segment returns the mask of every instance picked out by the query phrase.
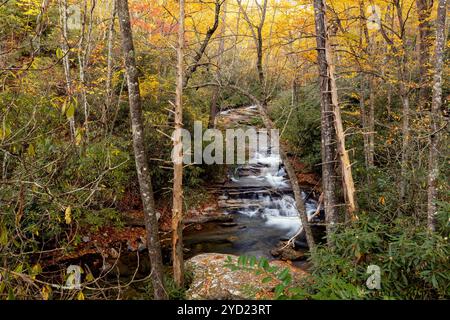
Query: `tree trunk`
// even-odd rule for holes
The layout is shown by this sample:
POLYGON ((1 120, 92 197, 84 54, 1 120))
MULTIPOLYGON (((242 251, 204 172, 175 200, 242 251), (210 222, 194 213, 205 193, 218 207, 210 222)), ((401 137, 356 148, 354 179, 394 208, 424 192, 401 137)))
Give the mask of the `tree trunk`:
POLYGON ((335 68, 332 55, 332 50, 327 32, 325 35, 325 42, 326 62, 328 69, 329 86, 326 93, 331 95, 332 109, 334 117, 334 126, 336 134, 337 150, 342 172, 342 180, 344 193, 348 216, 352 221, 357 219, 356 210, 356 202, 354 197, 355 189, 352 175, 350 158, 345 147, 345 134, 342 121, 339 104, 338 103, 338 96, 336 83, 334 73, 335 75, 335 68))
POLYGON ((166 299, 167 295, 163 285, 163 275, 161 249, 159 239, 159 231, 150 174, 144 140, 144 129, 142 115, 141 98, 139 88, 138 72, 136 64, 128 4, 128 0, 117 0, 118 14, 122 39, 122 49, 125 60, 130 108, 130 115, 132 128, 133 146, 137 173, 143 206, 147 239, 147 243, 151 266, 151 276, 155 299, 166 299))
POLYGON ((320 78, 321 102, 321 144, 322 166, 322 186, 324 197, 324 206, 326 222, 326 227, 328 236, 327 239, 329 246, 333 245, 330 239, 330 235, 335 231, 336 224, 338 223, 338 204, 336 190, 337 186, 336 175, 336 150, 334 145, 335 141, 335 131, 333 123, 333 114, 331 97, 330 93, 330 83, 328 75, 328 69, 326 55, 326 42, 325 7, 323 0, 314 0, 315 22, 319 74, 320 78))
POLYGON ((267 8, 267 0, 264 0, 262 7, 260 7, 261 15, 261 19, 257 29, 257 62, 258 76, 262 92, 263 102, 265 105, 267 97, 265 78, 262 62, 263 58, 263 39, 262 30, 264 26, 267 8))
POLYGON ((89 108, 87 99, 86 86, 86 68, 87 68, 90 51, 90 42, 91 42, 93 11, 95 7, 95 1, 91 1, 90 13, 87 27, 87 12, 88 11, 87 0, 84 0, 81 31, 77 56, 78 57, 79 71, 80 88, 81 92, 80 94, 83 107, 84 115, 84 126, 86 138, 88 138, 89 128, 88 122, 89 116, 89 108), (86 26, 87 28, 87 34, 86 31, 86 26))
POLYGON ((432 45, 431 35, 432 37, 432 25, 430 19, 431 13, 433 6, 433 0, 416 0, 416 6, 419 23, 418 27, 419 31, 419 42, 418 46, 419 56, 419 70, 420 78, 419 101, 419 106, 423 109, 425 109, 429 106, 431 98, 431 88, 430 55, 430 49, 432 45))
POLYGON ((42 0, 41 5, 40 11, 36 18, 36 23, 35 34, 33 37, 32 42, 35 49, 34 49, 36 53, 39 52, 41 44, 41 40, 40 39, 45 27, 44 18, 49 6, 50 0, 42 0))
MULTIPOLYGON (((223 2, 223 6, 221 20, 221 25, 219 37, 220 37, 218 51, 218 57, 217 61, 218 69, 216 76, 220 82, 221 70, 223 60, 223 56, 225 47, 225 42, 226 20, 226 7, 227 3, 226 0, 223 2)), ((210 111, 209 124, 209 128, 214 128, 215 119, 218 109, 218 105, 220 97, 220 86, 216 86, 213 90, 213 95, 211 103, 210 111)))
POLYGON ((214 128, 215 126, 215 118, 217 114, 218 110, 218 103, 220 95, 220 87, 218 86, 213 88, 213 94, 211 100, 210 111, 208 124, 208 128, 214 128))
POLYGON ((105 104, 101 105, 104 107, 102 108, 101 121, 107 133, 108 130, 107 126, 108 118, 108 112, 111 106, 112 100, 112 80, 113 58, 113 46, 115 33, 114 26, 117 9, 116 0, 112 0, 112 9, 110 21, 108 29, 107 52, 107 67, 106 90, 106 99, 105 104))
MULTIPOLYGON (((368 169, 374 166, 374 99, 375 98, 374 91, 374 86, 375 80, 373 75, 366 76, 362 74, 360 98, 361 114, 363 129, 364 151, 366 168, 368 169), (369 90, 369 105, 367 109, 365 98, 365 86, 366 82, 369 90)), ((366 41, 365 49, 366 48, 369 59, 371 58, 373 50, 374 42, 370 37, 369 31, 367 25, 367 19, 364 12, 365 4, 364 0, 359 0, 360 20, 360 51, 364 52, 363 39, 363 34, 366 41)), ((368 177, 368 181, 370 184, 370 180, 368 177)), ((362 73, 365 70, 361 70, 362 73)))
MULTIPOLYGON (((63 53, 63 57, 62 59, 64 72, 66 80, 66 90, 69 102, 71 104, 72 88, 72 82, 70 72, 70 60, 69 62, 70 55, 68 43, 68 15, 67 8, 68 10, 67 0, 60 0, 58 3, 59 5, 60 21, 62 33, 62 41, 61 48, 63 53)), ((74 116, 69 118, 69 125, 72 142, 75 138, 75 121, 74 116)))
POLYGON ((411 114, 410 105, 410 90, 407 83, 408 79, 407 65, 408 61, 405 33, 405 21, 403 17, 403 10, 401 0, 396 0, 393 2, 396 9, 397 16, 397 20, 399 27, 399 35, 401 42, 402 51, 398 59, 399 73, 399 92, 402 105, 402 138, 401 171, 400 193, 400 197, 403 203, 406 204, 407 198, 409 181, 408 176, 408 170, 410 155, 410 112, 411 114))
POLYGON ((369 76, 369 109, 367 122, 368 126, 368 133, 367 131, 369 143, 368 158, 368 165, 370 168, 374 167, 375 140, 375 124, 374 126, 375 120, 375 94, 374 90, 375 86, 375 79, 373 76, 369 76))
POLYGON ((292 81, 292 92, 291 103, 293 107, 297 107, 299 103, 299 81, 297 75, 295 75, 292 81))
POLYGON ((256 47, 257 59, 256 63, 258 78, 260 84, 261 92, 262 99, 260 99, 265 106, 267 97, 266 92, 266 88, 264 71, 263 66, 263 39, 262 30, 264 26, 267 8, 267 0, 263 0, 262 7, 257 1, 256 4, 259 8, 260 14, 260 20, 257 26, 250 20, 250 18, 248 14, 242 5, 242 0, 237 0, 239 7, 242 12, 250 30, 256 47))
POLYGON ((212 27, 208 29, 206 34, 199 49, 196 53, 194 57, 192 65, 187 69, 185 74, 183 78, 183 87, 186 87, 190 79, 197 69, 200 61, 203 56, 210 41, 213 35, 217 29, 219 24, 219 20, 221 7, 222 3, 221 0, 215 0, 215 9, 214 22, 212 27))
POLYGON ((363 75, 361 75, 360 86, 359 100, 361 116, 360 118, 361 120, 363 139, 363 150, 366 169, 370 168, 369 163, 369 144, 368 127, 367 120, 368 116, 368 112, 366 104, 366 77, 363 75))
POLYGON ((402 79, 400 85, 400 97, 402 104, 402 141, 400 171, 401 169, 400 194, 400 198, 403 204, 405 204, 408 191, 408 168, 409 158, 410 130, 409 126, 410 116, 410 106, 409 95, 406 87, 402 79))
POLYGON ((436 186, 439 173, 438 159, 439 151, 439 144, 440 136, 439 129, 442 124, 441 110, 442 102, 442 74, 444 54, 445 38, 446 14, 446 10, 447 0, 439 0, 436 24, 436 39, 435 58, 434 65, 435 71, 433 79, 432 98, 430 135, 429 165, 428 180, 428 201, 427 205, 428 217, 428 229, 432 231, 436 231, 437 223, 436 218, 437 210, 435 202, 437 198, 437 190, 436 186))
POLYGON ((362 74, 362 78, 360 88, 360 98, 361 120, 363 134, 364 154, 365 163, 366 169, 371 169, 374 165, 374 102, 375 96, 373 88, 374 88, 374 79, 371 75, 367 77, 362 74), (366 92, 366 83, 369 91, 369 99, 368 104, 365 96, 366 92))
POLYGON ((184 283, 183 243, 182 237, 183 225, 183 192, 182 183, 183 173, 181 129, 183 125, 182 122, 183 86, 184 72, 183 68, 184 46, 185 0, 179 0, 179 7, 178 32, 177 63, 176 97, 175 104, 175 132, 173 140, 174 156, 173 171, 174 169, 173 190, 172 225, 172 250, 174 279, 177 287, 183 287, 184 283))

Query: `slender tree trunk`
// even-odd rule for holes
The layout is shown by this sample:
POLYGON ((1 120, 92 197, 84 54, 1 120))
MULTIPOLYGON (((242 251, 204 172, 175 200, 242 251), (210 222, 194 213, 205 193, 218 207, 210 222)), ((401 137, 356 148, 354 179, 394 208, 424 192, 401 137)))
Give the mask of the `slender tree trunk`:
MULTIPOLYGON (((72 82, 70 72, 70 55, 68 43, 68 15, 67 8, 68 10, 67 0, 60 0, 59 5, 60 21, 62 33, 62 41, 61 48, 63 53, 63 57, 62 59, 65 77, 66 79, 66 89, 67 95, 69 99, 69 103, 71 103, 72 89, 72 82)), ((75 121, 74 116, 69 118, 69 123, 71 138, 73 142, 75 135, 75 121)))
POLYGON ((85 85, 86 87, 85 74, 85 66, 86 66, 84 57, 86 53, 86 49, 85 44, 86 40, 85 37, 87 13, 87 0, 84 0, 84 4, 83 7, 81 32, 80 36, 78 52, 77 54, 79 67, 79 76, 81 91, 81 99, 83 107, 84 113, 84 127, 86 131, 86 137, 88 133, 88 109, 86 92, 85 85))
POLYGON ((214 87, 212 96, 211 101, 209 118, 208 125, 209 128, 214 128, 215 124, 215 118, 217 114, 218 110, 218 106, 220 95, 220 87, 218 86, 216 87, 214 87))
MULTIPOLYGON (((373 75, 363 76, 362 74, 361 88, 360 97, 361 95, 360 105, 361 105, 363 132, 365 162, 367 170, 368 169, 374 166, 374 99, 375 98, 374 91, 374 86, 375 80, 373 75), (369 92, 369 105, 367 109, 365 98, 365 84, 367 84, 369 92)), ((373 50, 374 42, 370 37, 369 31, 367 25, 367 21, 364 10, 365 8, 365 4, 364 0, 359 0, 360 18, 360 52, 364 51, 363 41, 366 40, 365 48, 366 48, 369 59, 371 58, 373 50)), ((370 184, 370 180, 368 177, 368 181, 370 184)))
POLYGON ((36 18, 36 23, 35 34, 32 41, 34 46, 35 46, 35 52, 37 53, 40 49, 40 44, 41 46, 40 39, 45 26, 44 19, 44 17, 47 12, 49 5, 50 0, 42 0, 41 5, 40 11, 37 17, 36 18))
POLYGON ((163 285, 163 270, 157 216, 155 206, 150 172, 145 147, 141 100, 135 56, 128 4, 128 0, 117 0, 118 14, 122 39, 122 49, 125 60, 130 108, 130 114, 132 129, 133 144, 136 166, 144 212, 145 224, 147 236, 147 243, 151 266, 151 276, 155 299, 166 299, 167 295, 163 285))
POLYGON ((265 79, 263 64, 263 39, 262 30, 264 26, 267 9, 267 0, 263 0, 262 7, 257 1, 256 4, 259 8, 260 14, 260 20, 257 26, 252 22, 247 12, 242 5, 242 0, 237 0, 239 7, 242 12, 245 19, 251 32, 255 44, 257 56, 256 67, 261 90, 262 101, 265 106, 267 98, 265 79))
POLYGON ((368 132, 367 117, 368 119, 367 112, 368 114, 366 103, 366 96, 365 98, 366 92, 366 78, 363 74, 362 76, 361 74, 359 99, 361 114, 361 121, 363 136, 363 145, 365 164, 367 170, 370 166, 369 165, 369 139, 368 132))
POLYGON ((214 22, 212 27, 208 29, 200 47, 198 51, 196 51, 192 64, 186 71, 183 78, 183 87, 186 87, 190 79, 197 69, 200 61, 203 56, 210 41, 213 35, 217 29, 219 24, 220 12, 222 3, 221 0, 215 0, 215 9, 214 22))
POLYGON ((400 55, 398 59, 399 75, 399 93, 402 104, 402 139, 401 170, 400 193, 401 200, 405 205, 408 191, 408 186, 409 182, 408 175, 408 169, 410 157, 410 118, 411 114, 410 105, 410 91, 408 85, 407 86, 408 78, 407 66, 408 60, 405 33, 405 21, 403 17, 403 9, 402 7, 403 3, 399 0, 394 0, 393 3, 396 9, 398 26, 399 26, 399 35, 401 42, 401 52, 395 51, 400 55))
POLYGON ((337 187, 336 174, 336 163, 335 132, 331 97, 330 93, 331 87, 328 75, 328 69, 326 55, 326 38, 325 5, 323 0, 314 0, 315 22, 318 61, 318 67, 320 79, 321 101, 321 143, 322 165, 322 186, 324 197, 324 207, 325 213, 327 234, 328 234, 327 240, 329 245, 333 245, 330 239, 330 235, 334 233, 338 220, 338 204, 336 191, 337 187))
POLYGON ((367 120, 368 128, 369 147, 368 154, 368 164, 370 168, 374 167, 375 142, 375 94, 374 90, 375 86, 375 80, 373 76, 369 76, 369 103, 368 122, 367 120))
POLYGON ((299 103, 299 81, 297 75, 295 75, 292 81, 292 94, 291 103, 293 107, 297 107, 299 103))
POLYGON ((352 220, 357 219, 356 211, 355 190, 351 168, 351 164, 349 156, 345 146, 345 134, 342 121, 340 109, 338 102, 338 96, 336 83, 334 73, 335 75, 335 68, 332 54, 332 50, 328 36, 328 34, 325 34, 326 63, 328 68, 329 87, 328 88, 327 93, 331 92, 332 109, 334 117, 334 126, 336 134, 337 150, 342 172, 342 180, 344 193, 348 216, 352 220))
POLYGON ((113 58, 113 48, 115 32, 114 28, 116 13, 117 12, 116 5, 116 0, 112 0, 112 9, 110 21, 108 29, 107 54, 107 67, 106 90, 106 102, 102 106, 101 122, 105 128, 106 133, 108 130, 107 126, 108 118, 108 112, 111 106, 112 100, 112 82, 113 58))
POLYGON ((361 81, 360 96, 361 121, 363 128, 363 136, 364 150, 365 164, 367 169, 373 168, 374 164, 374 113, 375 103, 374 84, 374 80, 372 76, 367 77, 363 76, 362 78, 368 81, 361 81), (368 104, 365 96, 366 92, 365 88, 366 82, 368 87, 369 93, 369 99, 368 104))
POLYGON ((438 159, 440 134, 439 129, 442 124, 441 108, 442 104, 442 71, 444 63, 445 32, 446 20, 446 12, 447 0, 439 0, 436 24, 436 42, 434 67, 435 71, 433 79, 432 98, 430 135, 429 165, 428 180, 428 201, 427 205, 428 217, 428 229, 432 231, 436 231, 437 223, 436 218, 437 210, 435 202, 437 198, 437 190, 436 186, 439 173, 438 159))
POLYGON ((403 203, 406 203, 407 192, 409 180, 408 177, 409 150, 410 140, 410 103, 408 90, 405 85, 404 80, 401 80, 400 87, 400 97, 402 105, 402 133, 401 164, 400 162, 401 169, 400 194, 400 198, 403 203))
POLYGON ((185 40, 184 42, 185 14, 185 0, 179 0, 178 38, 177 57, 177 72, 176 89, 175 112, 175 132, 173 140, 174 154, 174 161, 173 168, 174 172, 173 187, 172 227, 172 248, 174 280, 178 287, 183 287, 184 283, 183 241, 182 235, 183 227, 183 190, 182 185, 183 171, 181 130, 183 126, 183 122, 182 111, 183 101, 182 97, 183 93, 184 76, 183 63, 185 40))
POLYGON ((264 26, 267 8, 267 0, 263 0, 263 4, 260 8, 261 15, 261 19, 257 29, 257 62, 258 76, 262 92, 263 102, 266 103, 267 96, 265 78, 263 66, 263 39, 262 30, 264 26))
MULTIPOLYGON (((226 0, 223 3, 221 21, 221 25, 219 37, 220 37, 218 51, 218 57, 217 61, 218 69, 216 76, 217 76, 219 81, 221 76, 221 71, 225 46, 226 17, 227 4, 226 0)), ((220 96, 220 86, 216 86, 213 90, 213 95, 210 109, 209 126, 210 128, 214 127, 215 119, 218 109, 218 104, 220 96)))
POLYGON ((420 86, 419 93, 419 106, 423 109, 427 108, 430 104, 431 96, 431 78, 430 49, 432 45, 432 25, 430 19, 434 0, 416 0, 416 6, 419 23, 418 27, 419 31, 419 45, 418 43, 419 59, 420 86))

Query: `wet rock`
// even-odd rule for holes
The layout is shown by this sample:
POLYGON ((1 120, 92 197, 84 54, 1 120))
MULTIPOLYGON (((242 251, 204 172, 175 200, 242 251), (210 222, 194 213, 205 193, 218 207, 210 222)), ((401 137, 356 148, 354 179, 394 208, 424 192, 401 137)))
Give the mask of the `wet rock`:
POLYGON ((230 242, 234 242, 240 239, 236 236, 230 236, 226 238, 228 239, 227 240, 230 242))
POLYGON ((296 249, 300 248, 304 249, 308 249, 308 245, 306 241, 296 240, 295 239, 294 245, 296 249))
POLYGON ((207 207, 203 209, 204 213, 208 213, 212 212, 216 210, 216 208, 212 206, 208 206, 210 207, 207 207))
POLYGON ((271 254, 275 257, 276 257, 284 261, 290 260, 291 261, 302 260, 306 259, 304 252, 295 250, 291 245, 285 245, 288 243, 284 241, 281 241, 277 246, 277 247, 271 250, 271 254))
MULTIPOLYGON (((232 257, 232 261, 236 263, 239 257, 225 254, 208 253, 198 255, 190 259, 186 263, 186 268, 193 273, 193 280, 186 294, 186 299, 203 300, 212 300, 257 299, 272 298, 274 289, 279 284, 279 280, 274 279, 266 283, 261 282, 267 275, 263 274, 257 275, 254 270, 232 270, 226 266, 228 256, 232 257)), ((305 271, 294 267, 287 263, 282 261, 274 261, 269 264, 278 266, 281 268, 289 268, 293 277, 294 284, 307 275, 305 271)))
POLYGON ((203 226, 200 224, 195 224, 194 227, 195 230, 199 231, 203 229, 203 226))
POLYGON ((220 214, 220 215, 200 216, 185 219, 184 222, 186 225, 189 224, 201 224, 211 222, 232 222, 234 218, 230 215, 224 214, 220 214))
POLYGON ((234 227, 238 225, 237 223, 233 222, 223 222, 225 223, 220 223, 220 226, 225 227, 234 227))

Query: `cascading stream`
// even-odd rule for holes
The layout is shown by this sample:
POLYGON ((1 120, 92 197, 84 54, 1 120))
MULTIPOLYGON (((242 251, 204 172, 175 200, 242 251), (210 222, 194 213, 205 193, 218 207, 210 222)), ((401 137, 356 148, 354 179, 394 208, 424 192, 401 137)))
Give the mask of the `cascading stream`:
MULTIPOLYGON (((233 226, 221 227, 220 225, 215 228, 204 230, 186 238, 186 242, 191 250, 191 254, 210 252, 263 256, 271 258, 270 250, 274 248, 281 240, 285 240, 293 236, 301 228, 301 224, 289 180, 279 155, 268 146, 258 146, 257 150, 249 150, 249 162, 238 166, 229 174, 228 179, 223 185, 218 187, 223 192, 219 197, 219 205, 225 214, 233 215, 233 226)), ((248 126, 252 119, 259 117, 256 107, 246 107, 223 112, 218 115, 219 121, 242 125, 243 129, 248 126)), ((303 193, 308 217, 316 211, 317 202, 303 193)))

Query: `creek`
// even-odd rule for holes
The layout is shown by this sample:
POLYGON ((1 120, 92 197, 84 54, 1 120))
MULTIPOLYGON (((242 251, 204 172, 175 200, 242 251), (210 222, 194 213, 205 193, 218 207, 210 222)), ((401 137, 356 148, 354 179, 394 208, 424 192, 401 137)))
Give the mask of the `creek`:
MULTIPOLYGON (((184 244, 188 250, 188 256, 211 252, 272 258, 270 251, 282 240, 286 240, 296 234, 302 226, 295 204, 290 182, 279 155, 269 146, 260 146, 255 150, 249 150, 249 161, 230 169, 228 174, 227 181, 217 186, 219 206, 224 214, 232 216, 232 222, 214 222, 204 224, 200 230, 188 228, 184 236, 184 244)), ((257 108, 252 106, 243 108, 234 109, 223 112, 218 115, 218 121, 225 127, 232 125, 245 128, 249 127, 253 120, 259 117, 257 108)), ((311 195, 310 190, 305 189, 302 193, 305 203, 307 213, 309 217, 317 210, 317 202, 311 195)), ((301 235, 296 243, 300 246, 305 246, 301 235)))

